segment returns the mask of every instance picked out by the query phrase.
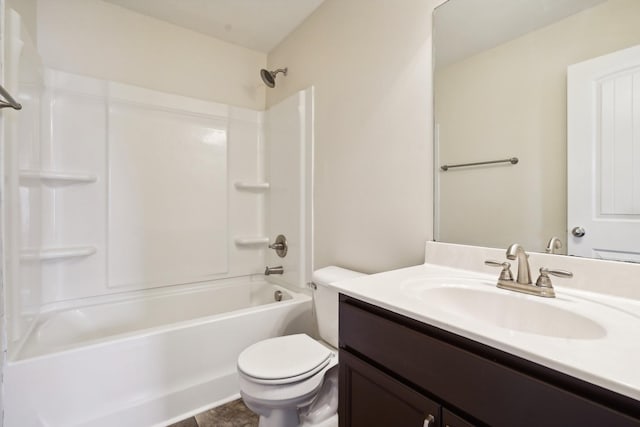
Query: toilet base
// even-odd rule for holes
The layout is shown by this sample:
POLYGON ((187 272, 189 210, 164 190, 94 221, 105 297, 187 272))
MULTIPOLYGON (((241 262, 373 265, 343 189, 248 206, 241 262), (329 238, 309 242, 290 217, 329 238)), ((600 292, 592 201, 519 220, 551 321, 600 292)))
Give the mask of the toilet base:
POLYGON ((310 424, 306 422, 304 422, 299 426, 302 427, 339 427, 339 422, 338 415, 336 412, 334 415, 327 419, 321 422, 314 424, 310 424))
POLYGON ((310 422, 307 420, 300 422, 298 412, 297 410, 285 409, 274 409, 267 415, 260 415, 258 427, 338 427, 339 425, 338 414, 336 413, 327 419, 324 420, 317 423, 310 422))
POLYGON ((241 390, 241 395, 247 407, 259 416, 259 427, 338 427, 338 416, 337 412, 338 400, 338 368, 337 364, 326 371, 322 385, 306 394, 293 399, 282 401, 268 401, 252 398, 241 390))
POLYGON ((241 395, 245 404, 248 408, 259 416, 259 422, 258 427, 298 427, 301 425, 299 413, 299 407, 294 401, 289 404, 281 404, 275 407, 272 402, 261 402, 250 398, 241 392, 241 395))
POLYGON ((260 415, 258 427, 299 427, 299 419, 298 414, 296 410, 284 409, 272 409, 268 415, 260 415))

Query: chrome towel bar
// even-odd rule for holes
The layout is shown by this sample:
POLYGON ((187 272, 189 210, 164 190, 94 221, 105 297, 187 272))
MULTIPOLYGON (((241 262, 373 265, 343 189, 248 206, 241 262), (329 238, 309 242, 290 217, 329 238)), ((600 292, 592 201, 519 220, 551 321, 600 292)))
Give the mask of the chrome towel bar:
POLYGON ((6 100, 0 100, 0 109, 9 107, 14 109, 16 110, 20 110, 22 109, 22 105, 15 100, 6 90, 1 84, 0 87, 0 96, 1 96, 6 100))
POLYGON ((501 163, 507 163, 516 164, 520 161, 516 156, 511 158, 491 161, 486 161, 470 163, 459 164, 451 165, 442 165, 441 168, 443 171, 447 171, 448 169, 453 168, 472 166, 501 163))

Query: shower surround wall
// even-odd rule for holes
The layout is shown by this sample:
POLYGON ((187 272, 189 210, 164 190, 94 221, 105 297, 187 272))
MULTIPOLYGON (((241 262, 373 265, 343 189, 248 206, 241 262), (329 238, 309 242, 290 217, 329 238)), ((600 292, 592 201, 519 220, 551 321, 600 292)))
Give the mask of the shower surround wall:
MULTIPOLYGON (((43 98, 41 147, 33 146, 21 151, 18 170, 21 193, 23 238, 20 250, 20 268, 24 277, 37 265, 41 272, 41 289, 33 287, 13 301, 25 309, 16 317, 27 316, 10 328, 9 342, 16 342, 25 331, 34 307, 48 307, 52 303, 126 291, 254 274, 262 272, 264 252, 258 247, 236 246, 234 236, 264 236, 265 195, 238 191, 233 182, 263 182, 262 113, 56 71, 48 70, 43 98)), ((25 123, 23 135, 31 123, 25 123)))
POLYGON ((267 196, 268 209, 266 213, 267 229, 286 236, 290 251, 285 258, 278 257, 275 251, 268 251, 266 259, 269 266, 283 265, 284 273, 280 276, 270 276, 270 281, 282 284, 292 283, 305 284, 310 282, 313 262, 312 238, 313 222, 313 147, 314 123, 312 119, 314 115, 313 109, 314 89, 309 88, 276 104, 265 112, 264 126, 266 145, 266 165, 270 186, 267 196), (300 141, 309 141, 301 145, 300 141))
POLYGON ((293 290, 303 287, 310 273, 310 225, 313 89, 302 91, 266 112, 231 106, 40 67, 41 82, 32 86, 21 84, 17 93, 26 113, 9 122, 5 143, 9 154, 5 159, 5 203, 7 280, 8 362, 5 373, 7 425, 61 426, 72 425, 159 425, 238 396, 235 363, 239 351, 255 341, 287 333, 312 332, 310 297, 293 290), (280 233, 287 234, 290 246, 285 275, 275 280, 286 288, 270 288, 262 276, 266 258, 274 259, 267 243, 280 233), (286 297, 280 304, 273 301, 274 290, 281 290, 286 297))

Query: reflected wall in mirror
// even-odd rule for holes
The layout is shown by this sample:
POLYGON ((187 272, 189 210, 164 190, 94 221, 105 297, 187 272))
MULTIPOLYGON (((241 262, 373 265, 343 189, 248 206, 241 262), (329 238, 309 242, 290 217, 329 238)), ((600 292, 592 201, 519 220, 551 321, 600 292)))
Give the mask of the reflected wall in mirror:
POLYGON ((434 74, 436 222, 434 227, 437 241, 503 248, 516 241, 530 251, 545 251, 548 241, 555 235, 564 245, 556 252, 609 259, 640 260, 640 91, 640 48, 633 48, 640 44, 640 0, 449 0, 434 11, 434 74), (516 156, 520 162, 442 169, 442 165, 506 159, 516 156), (570 233, 575 226, 586 229, 583 238, 570 233))

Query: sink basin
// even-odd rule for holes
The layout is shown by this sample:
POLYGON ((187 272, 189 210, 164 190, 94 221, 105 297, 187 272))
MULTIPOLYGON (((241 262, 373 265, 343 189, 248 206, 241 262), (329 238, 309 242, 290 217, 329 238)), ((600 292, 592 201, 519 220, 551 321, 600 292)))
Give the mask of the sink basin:
POLYGON ((563 306, 568 302, 555 299, 536 300, 536 296, 528 296, 497 289, 493 284, 476 280, 473 286, 470 279, 461 279, 448 283, 434 281, 409 283, 404 289, 435 310, 506 329, 549 337, 590 340, 604 338, 607 334, 606 329, 598 323, 563 306))

